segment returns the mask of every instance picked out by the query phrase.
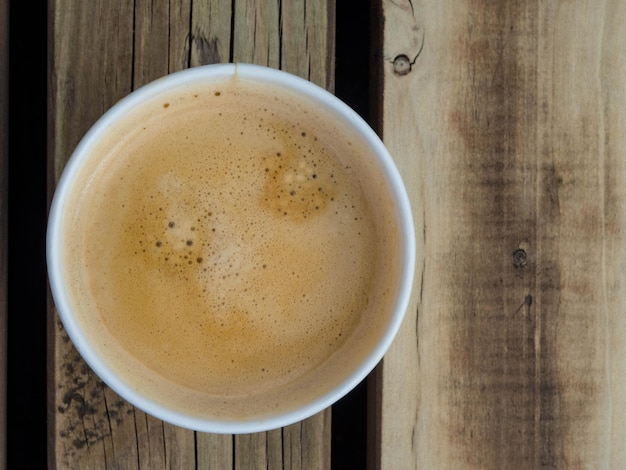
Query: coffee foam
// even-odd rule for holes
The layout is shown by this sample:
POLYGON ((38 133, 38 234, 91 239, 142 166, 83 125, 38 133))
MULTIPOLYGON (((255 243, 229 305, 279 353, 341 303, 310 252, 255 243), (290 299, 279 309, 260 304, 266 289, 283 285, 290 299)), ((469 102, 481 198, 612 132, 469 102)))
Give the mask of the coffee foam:
POLYGON ((347 368, 380 336, 367 331, 385 322, 378 313, 388 311, 393 292, 378 289, 377 285, 395 285, 386 279, 394 273, 395 228, 383 188, 373 168, 359 168, 359 153, 365 151, 339 129, 326 130, 321 116, 277 92, 268 100, 266 88, 244 87, 234 79, 210 90, 193 88, 163 96, 114 128, 84 170, 79 204, 70 209, 68 273, 78 286, 74 308, 85 313, 84 324, 113 358, 110 365, 140 384, 145 382, 171 400, 205 413, 219 404, 222 413, 239 416, 285 405, 294 399, 292 385, 305 375, 311 378, 298 386, 299 400, 321 379, 331 387, 333 380, 319 366, 333 357, 334 368, 347 368), (347 356, 336 353, 347 346, 355 349, 347 356), (133 123, 141 123, 128 134, 121 133, 133 123), (268 389, 272 395, 260 399, 268 389))

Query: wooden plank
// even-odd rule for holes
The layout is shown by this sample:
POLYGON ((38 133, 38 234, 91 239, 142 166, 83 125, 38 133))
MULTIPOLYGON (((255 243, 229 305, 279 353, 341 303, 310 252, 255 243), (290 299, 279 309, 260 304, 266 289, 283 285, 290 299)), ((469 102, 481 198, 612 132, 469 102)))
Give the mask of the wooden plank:
POLYGON ((7 426, 7 346, 8 332, 7 328, 8 316, 7 306, 8 236, 8 154, 9 125, 8 121, 9 113, 9 7, 7 0, 0 0, 0 470, 5 469, 7 464, 6 450, 7 426))
MULTIPOLYGON (((72 150, 93 122, 114 103, 135 88, 159 76, 191 66, 235 60, 253 62, 278 68, 288 64, 289 71, 329 87, 333 85, 334 24, 333 1, 232 2, 179 0, 163 3, 146 1, 83 2, 78 0, 53 0, 50 5, 50 32, 51 44, 49 82, 49 155, 52 186, 58 178, 72 150), (291 48, 306 52, 307 61, 302 63, 281 62, 281 57, 291 57, 291 48), (290 13, 293 9, 307 12, 296 26, 290 13), (280 36, 279 31, 290 31, 287 36, 280 36)), ((279 468, 330 468, 330 409, 285 429, 247 436, 212 435, 185 430, 162 422, 134 408, 105 386, 84 363, 71 344, 50 301, 49 460, 54 468, 279 468)))
POLYGON ((383 0, 382 133, 405 178, 413 204, 419 250, 415 288, 409 313, 399 337, 376 375, 378 433, 371 468, 622 468, 626 458, 626 228, 626 159, 626 5, 620 1, 521 2, 383 0))

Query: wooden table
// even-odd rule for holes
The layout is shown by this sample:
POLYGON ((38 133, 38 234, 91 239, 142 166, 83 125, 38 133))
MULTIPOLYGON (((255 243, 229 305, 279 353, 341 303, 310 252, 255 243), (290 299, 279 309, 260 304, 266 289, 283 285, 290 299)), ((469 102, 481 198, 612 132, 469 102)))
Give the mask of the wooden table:
MULTIPOLYGON (((402 331, 380 367, 369 379, 371 408, 368 423, 370 468, 622 468, 626 459, 626 20, 626 3, 617 0, 525 1, 380 0, 372 2, 371 61, 373 113, 370 118, 397 161, 412 200, 418 246, 418 260, 414 293, 402 331)), ((183 68, 215 62, 256 62, 296 73, 332 90, 334 85, 335 7, 334 0, 233 0, 110 1, 58 0, 50 2, 49 153, 56 179, 75 145, 92 123, 119 98, 152 79, 183 68)), ((331 456, 331 410, 284 429, 254 435, 226 436, 195 433, 160 422, 125 403, 98 380, 77 355, 50 308, 49 460, 52 468, 329 468, 331 456)), ((353 2, 353 8, 369 8, 366 3, 353 2)))

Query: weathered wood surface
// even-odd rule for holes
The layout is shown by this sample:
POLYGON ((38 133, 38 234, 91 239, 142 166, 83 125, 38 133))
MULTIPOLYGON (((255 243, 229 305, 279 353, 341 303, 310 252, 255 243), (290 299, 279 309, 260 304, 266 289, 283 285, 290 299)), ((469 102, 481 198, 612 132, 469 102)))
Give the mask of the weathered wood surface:
POLYGON ((9 106, 8 102, 9 72, 9 6, 7 0, 0 0, 0 470, 6 468, 7 410, 7 333, 8 313, 7 309, 8 235, 8 129, 9 106))
MULTIPOLYGON (((192 66, 220 62, 252 62, 283 69, 309 79, 332 90, 334 67, 334 4, 332 0, 309 1, 301 0, 266 1, 256 0, 220 1, 216 0, 155 2, 149 0, 97 2, 77 0, 54 0, 50 2, 49 113, 49 172, 52 189, 74 147, 97 118, 118 100, 140 85, 165 74, 192 66)), ((257 468, 314 469, 330 467, 330 409, 300 423, 267 433, 237 436, 196 433, 161 422, 132 407, 104 385, 83 362, 69 341, 50 302, 49 329, 49 459, 51 468, 175 468, 242 469, 257 468)))
POLYGON ((408 317, 377 378, 379 431, 373 466, 384 469, 624 468, 626 457, 626 71, 626 3, 617 0, 535 1, 502 2, 483 1, 383 0, 383 47, 377 52, 384 57, 381 86, 383 136, 406 179, 414 209, 419 253, 414 295, 408 317))

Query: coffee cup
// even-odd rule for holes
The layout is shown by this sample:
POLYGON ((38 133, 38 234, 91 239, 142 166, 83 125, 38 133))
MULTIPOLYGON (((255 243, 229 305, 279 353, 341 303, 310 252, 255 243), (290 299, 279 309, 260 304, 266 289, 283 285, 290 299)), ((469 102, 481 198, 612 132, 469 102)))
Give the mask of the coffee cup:
POLYGON ((166 422, 198 431, 221 433, 251 433, 277 428, 308 418, 342 398, 371 372, 390 346, 402 322, 409 301, 415 261, 415 238, 410 206, 403 182, 390 154, 372 129, 350 108, 326 90, 286 72, 249 64, 220 64, 193 68, 172 74, 145 85, 118 102, 93 125, 73 152, 57 185, 50 211, 47 238, 47 257, 50 286, 59 317, 78 352, 105 383, 133 405, 166 422))

